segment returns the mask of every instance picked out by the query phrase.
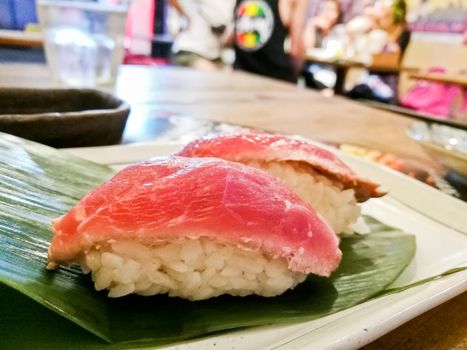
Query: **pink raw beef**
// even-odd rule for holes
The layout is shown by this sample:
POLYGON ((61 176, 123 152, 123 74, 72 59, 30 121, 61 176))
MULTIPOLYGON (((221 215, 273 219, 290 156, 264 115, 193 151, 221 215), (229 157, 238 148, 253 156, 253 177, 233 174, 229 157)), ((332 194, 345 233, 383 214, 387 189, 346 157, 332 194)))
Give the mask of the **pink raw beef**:
MULTIPOLYGON (((55 268, 59 264, 66 264, 77 260, 91 248, 116 240, 130 239, 149 244, 153 242, 205 238, 228 243, 251 250, 260 251, 267 256, 285 258, 291 271, 327 276, 338 267, 341 257, 336 235, 314 210, 302 201, 277 179, 264 172, 240 164, 212 158, 169 157, 156 159, 128 167, 88 194, 69 212, 53 222, 53 238, 49 251, 49 268, 55 268)), ((335 172, 353 178, 349 171, 326 152, 317 156, 310 155, 306 147, 307 159, 320 158, 320 164, 329 164, 335 172)), ((256 143, 254 137, 250 142, 246 137, 241 143, 235 142, 242 154, 247 154, 249 142, 256 143)), ((267 155, 270 143, 264 138, 260 143, 267 155)), ((200 147, 190 146, 201 151, 204 144, 200 143, 200 147)), ((301 143, 292 143, 300 148, 301 143)))
POLYGON ((216 157, 236 162, 245 163, 249 161, 284 162, 295 162, 301 166, 308 166, 316 171, 341 182, 345 188, 353 188, 358 201, 362 202, 372 197, 379 197, 385 194, 378 189, 378 184, 357 175, 334 154, 324 149, 301 140, 290 138, 283 136, 256 132, 230 135, 213 135, 198 139, 190 143, 181 150, 177 155, 189 157, 216 157))

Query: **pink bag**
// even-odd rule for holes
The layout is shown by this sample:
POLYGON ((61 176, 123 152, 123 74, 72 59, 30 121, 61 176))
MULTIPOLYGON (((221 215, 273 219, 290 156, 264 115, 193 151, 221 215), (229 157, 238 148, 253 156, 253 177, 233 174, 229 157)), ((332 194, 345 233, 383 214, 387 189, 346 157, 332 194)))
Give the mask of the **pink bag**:
MULTIPOLYGON (((424 81, 421 80, 402 97, 401 101, 401 105, 408 108, 445 118, 451 117, 453 107, 458 101, 463 99, 463 90, 458 86, 440 83, 424 81)), ((429 71, 430 74, 440 74, 445 73, 445 70, 441 68, 434 68, 429 71)))

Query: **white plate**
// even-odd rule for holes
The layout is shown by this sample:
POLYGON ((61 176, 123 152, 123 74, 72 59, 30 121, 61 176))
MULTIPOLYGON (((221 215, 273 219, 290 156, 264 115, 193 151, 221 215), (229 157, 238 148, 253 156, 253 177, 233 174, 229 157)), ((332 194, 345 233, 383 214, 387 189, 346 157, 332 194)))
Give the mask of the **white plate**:
MULTIPOLYGON (((375 299, 352 308, 314 321, 288 325, 257 327, 222 334, 163 348, 172 350, 239 349, 250 350, 267 349, 337 349, 342 350, 359 348, 424 312, 466 291, 467 287, 467 271, 463 271, 444 278, 399 293, 375 299)), ((390 225, 395 226, 416 235, 417 247, 415 258, 401 276, 394 282, 395 286, 408 284, 443 272, 455 267, 467 265, 467 204, 444 194, 417 181, 381 166, 333 150, 348 164, 362 175, 380 182, 391 193, 384 198, 369 201, 363 205, 363 211, 390 225)), ((84 158, 119 168, 126 164, 157 156, 170 154, 180 148, 180 145, 150 143, 131 145, 68 149, 66 151, 84 158)))

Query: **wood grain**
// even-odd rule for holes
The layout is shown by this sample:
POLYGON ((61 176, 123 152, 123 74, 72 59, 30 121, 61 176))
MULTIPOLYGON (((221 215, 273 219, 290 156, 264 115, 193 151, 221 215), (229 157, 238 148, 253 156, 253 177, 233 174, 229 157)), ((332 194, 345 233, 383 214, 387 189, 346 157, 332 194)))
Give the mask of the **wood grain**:
POLYGON ((139 67, 131 67, 122 72, 121 79, 117 82, 116 93, 129 102, 150 105, 157 111, 163 110, 176 114, 227 122, 305 136, 328 142, 342 142, 356 144, 394 153, 398 155, 419 159, 431 164, 431 160, 416 143, 407 136, 406 131, 412 120, 394 113, 374 109, 340 97, 326 98, 311 90, 300 89, 293 85, 243 73, 203 72, 173 68, 147 70, 139 67), (138 93, 127 84, 131 80, 139 86, 138 91, 146 91, 142 94, 138 93))
MULTIPOLYGON (((163 112, 232 123, 286 133, 297 134, 327 142, 344 142, 373 148, 424 161, 433 164, 432 160, 424 152, 419 145, 407 136, 406 131, 412 120, 394 113, 374 109, 340 97, 325 98, 316 92, 299 88, 293 85, 243 73, 205 72, 176 68, 149 68, 133 66, 123 68, 113 91, 132 105, 148 105, 155 112, 163 112)), ((15 86, 46 87, 57 86, 57 83, 51 82, 46 67, 38 65, 0 65, 0 86, 15 86)))
MULTIPOLYGON (((386 73, 392 73, 396 74, 402 71, 417 71, 419 68, 389 63, 390 64, 384 64, 384 62, 367 63, 360 61, 349 59, 327 59, 314 56, 311 54, 306 55, 306 59, 309 63, 313 63, 341 68, 362 68, 373 71, 377 72, 386 73)), ((384 55, 379 55, 382 57, 384 55)), ((382 61, 382 59, 379 60, 382 61)))
POLYGON ((0 29, 0 45, 13 46, 36 47, 42 47, 43 45, 42 37, 40 33, 27 33, 22 31, 16 30, 12 30, 0 29))
POLYGON ((427 74, 417 73, 412 73, 408 75, 410 79, 422 80, 441 83, 452 84, 457 85, 464 88, 467 88, 467 74, 462 75, 460 74, 433 74, 425 73, 427 74))
POLYGON ((467 293, 464 293, 449 301, 419 316, 368 345, 360 349, 362 350, 463 350, 467 349, 467 293))

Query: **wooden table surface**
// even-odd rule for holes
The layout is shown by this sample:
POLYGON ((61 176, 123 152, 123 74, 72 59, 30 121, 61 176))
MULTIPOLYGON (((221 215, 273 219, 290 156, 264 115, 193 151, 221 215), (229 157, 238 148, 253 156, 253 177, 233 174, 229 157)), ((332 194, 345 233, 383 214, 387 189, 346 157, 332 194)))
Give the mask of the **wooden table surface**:
POLYGON ((402 71, 413 71, 419 69, 412 67, 407 67, 400 65, 389 65, 379 64, 365 63, 360 61, 349 59, 327 59, 311 55, 306 55, 306 60, 312 63, 334 66, 334 67, 353 68, 364 68, 369 70, 387 73, 398 73, 402 71))
MULTIPOLYGON (((108 88, 133 106, 130 120, 134 120, 131 128, 144 128, 144 122, 153 118, 172 116, 220 121, 308 137, 327 142, 349 143, 391 152, 403 156, 415 158, 427 162, 432 162, 417 144, 406 135, 406 129, 413 120, 396 114, 370 108, 339 97, 325 98, 315 92, 298 88, 294 85, 237 72, 200 72, 188 69, 126 66, 122 68, 115 87, 108 88)), ((467 292, 422 315, 366 346, 364 350, 389 349, 423 349, 454 350, 467 349, 467 292)), ((58 85, 49 80, 47 68, 37 65, 0 65, 0 86, 51 87, 58 85)))
MULTIPOLYGON (((356 144, 421 160, 429 164, 434 164, 417 143, 407 136, 406 129, 412 122, 410 118, 364 106, 340 97, 326 98, 311 90, 298 88, 291 84, 242 73, 216 72, 202 72, 179 68, 165 68, 134 66, 124 66, 115 87, 106 89, 112 91, 132 105, 132 113, 130 118, 136 119, 158 115, 181 115, 193 118, 202 118, 293 134, 297 134, 328 142, 356 144)), ((44 65, 20 64, 0 64, 0 86, 33 87, 55 87, 59 85, 50 80, 48 71, 44 65)))
POLYGON ((412 73, 408 75, 410 79, 422 80, 435 82, 442 83, 458 85, 464 88, 467 88, 467 74, 462 75, 460 74, 454 74, 450 73, 442 74, 418 73, 412 73))
POLYGON ((27 33, 23 31, 15 30, 10 30, 0 29, 0 45, 14 46, 37 47, 42 47, 43 45, 42 35, 39 33, 27 33))
POLYGON ((372 72, 388 74, 399 74, 402 72, 407 72, 416 71, 419 69, 412 67, 408 67, 397 64, 398 65, 375 63, 366 63, 351 59, 340 59, 334 58, 328 59, 312 55, 314 54, 307 54, 306 59, 308 63, 315 64, 326 65, 334 67, 336 71, 336 81, 333 89, 336 94, 342 95, 344 92, 345 79, 349 70, 353 68, 362 68, 372 72))

